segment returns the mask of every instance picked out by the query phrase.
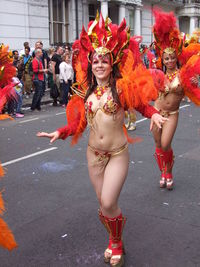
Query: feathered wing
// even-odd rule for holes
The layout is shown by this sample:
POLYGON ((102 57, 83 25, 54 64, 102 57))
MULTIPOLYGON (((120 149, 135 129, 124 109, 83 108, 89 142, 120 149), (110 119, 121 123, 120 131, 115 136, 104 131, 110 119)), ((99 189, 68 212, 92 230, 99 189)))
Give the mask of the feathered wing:
POLYGON ((179 62, 182 66, 186 64, 189 59, 194 55, 198 55, 196 54, 200 53, 200 44, 198 43, 192 43, 187 46, 188 47, 183 47, 182 52, 178 58, 179 62))
POLYGON ((60 134, 60 138, 64 140, 69 136, 72 136, 72 140, 71 144, 74 145, 78 142, 78 140, 82 135, 87 125, 86 117, 85 114, 85 110, 84 99, 77 95, 73 95, 69 102, 68 103, 66 110, 67 121, 67 125, 58 129, 56 130, 58 130, 60 134))
MULTIPOLYGON (((5 119, 10 117, 9 116, 1 113, 4 106, 9 99, 15 97, 15 92, 11 83, 12 78, 15 76, 16 70, 12 65, 12 60, 10 52, 8 51, 8 47, 1 45, 0 48, 0 120, 1 120, 5 119)), ((6 223, 1 217, 5 211, 4 202, 2 197, 2 193, 0 191, 0 246, 9 250, 11 250, 17 247, 17 244, 11 230, 10 229, 6 223)), ((4 171, 2 166, 0 163, 0 177, 4 176, 4 171)))
MULTIPOLYGON (((16 96, 15 92, 13 88, 12 79, 15 75, 16 71, 16 69, 12 64, 13 60, 9 51, 9 50, 8 46, 0 45, 0 115, 3 108, 6 103, 11 98, 15 98, 16 96)), ((1 118, 5 119, 5 116, 1 118)))
POLYGON ((145 106, 149 104, 149 102, 156 99, 158 95, 158 91, 155 86, 154 83, 151 73, 146 69, 144 65, 140 63, 134 68, 132 67, 134 63, 134 57, 133 52, 129 51, 127 56, 126 61, 123 67, 120 71, 122 78, 118 79, 117 82, 117 89, 119 92, 120 101, 123 107, 128 108, 128 109, 133 108, 137 109, 141 106, 145 106))
POLYGON ((200 86, 198 81, 198 84, 192 82, 192 78, 196 76, 198 80, 200 76, 200 56, 198 55, 193 55, 181 69, 180 74, 181 83, 182 85, 186 96, 188 96, 191 100, 193 102, 197 105, 200 106, 200 86))
MULTIPOLYGON (((13 84, 9 83, 11 84, 6 85, 5 87, 0 89, 0 112, 1 112, 6 103, 11 99, 15 99, 16 98, 16 94, 14 88, 13 89, 13 84)), ((0 118, 1 120, 1 116, 0 118)))
POLYGON ((11 250, 17 247, 17 244, 15 240, 14 236, 12 232, 4 220, 0 217, 0 246, 1 246, 6 249, 11 250))
POLYGON ((66 109, 67 120, 69 125, 73 123, 75 122, 73 121, 77 121, 77 126, 75 131, 72 137, 72 145, 76 144, 84 131, 87 125, 86 117, 85 112, 85 108, 84 99, 83 99, 76 95, 75 94, 69 102, 66 109))
POLYGON ((14 236, 12 232, 6 223, 1 217, 5 211, 5 209, 4 202, 2 197, 2 193, 0 191, 0 246, 1 246, 6 249, 11 250, 17 247, 17 244, 15 240, 14 236))

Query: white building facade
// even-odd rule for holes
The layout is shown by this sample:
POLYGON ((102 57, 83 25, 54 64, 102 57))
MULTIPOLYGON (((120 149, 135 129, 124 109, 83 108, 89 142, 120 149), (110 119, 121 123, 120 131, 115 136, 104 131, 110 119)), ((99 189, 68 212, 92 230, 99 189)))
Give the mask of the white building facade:
POLYGON ((24 41, 28 41, 31 47, 34 47, 35 42, 40 39, 43 43, 45 48, 60 43, 71 43, 78 38, 83 25, 86 27, 89 21, 95 18, 97 9, 102 12, 104 17, 109 16, 113 22, 119 24, 124 17, 130 27, 132 35, 142 35, 144 44, 149 44, 153 41, 152 30, 153 21, 152 10, 155 6, 161 7, 165 11, 172 11, 176 14, 178 23, 182 32, 191 33, 195 28, 199 27, 200 15, 200 1, 186 0, 154 0, 150 1, 146 0, 100 0, 96 1, 92 0, 9 0, 0 0, 1 7, 0 14, 0 43, 4 43, 9 45, 11 49, 22 49, 24 41))

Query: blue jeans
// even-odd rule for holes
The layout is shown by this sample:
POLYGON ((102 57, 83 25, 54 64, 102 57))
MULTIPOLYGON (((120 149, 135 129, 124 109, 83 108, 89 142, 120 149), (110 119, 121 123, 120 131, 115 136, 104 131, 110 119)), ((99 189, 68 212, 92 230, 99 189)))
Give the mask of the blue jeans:
POLYGON ((16 113, 20 113, 21 112, 22 100, 22 94, 21 93, 17 93, 17 98, 18 98, 16 102, 16 113))
POLYGON ((33 80, 33 82, 35 90, 32 102, 31 109, 32 110, 38 109, 39 110, 41 109, 40 105, 41 103, 41 99, 43 95, 43 81, 39 80, 33 80))
POLYGON ((71 86, 72 82, 71 80, 68 80, 68 83, 65 83, 64 80, 62 84, 61 82, 61 86, 63 95, 62 100, 62 104, 67 105, 68 101, 68 96, 69 90, 71 86))

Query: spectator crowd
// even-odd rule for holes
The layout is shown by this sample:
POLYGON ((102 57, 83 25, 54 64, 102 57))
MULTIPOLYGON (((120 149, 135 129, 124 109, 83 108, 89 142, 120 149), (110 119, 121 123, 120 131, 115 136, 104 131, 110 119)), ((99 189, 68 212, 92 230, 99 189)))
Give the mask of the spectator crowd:
POLYGON ((28 42, 24 42, 24 47, 21 51, 14 50, 12 51, 13 61, 13 65, 16 69, 16 76, 12 80, 16 92, 17 98, 10 100, 5 108, 4 112, 6 112, 10 115, 17 118, 23 118, 24 114, 21 108, 23 103, 23 99, 27 99, 31 98, 32 101, 31 106, 31 111, 41 111, 41 100, 45 93, 46 88, 50 88, 50 95, 54 106, 60 105, 66 108, 71 91, 70 88, 74 80, 74 72, 72 66, 72 53, 70 45, 58 45, 56 48, 52 47, 47 50, 43 49, 43 44, 40 40, 35 43, 35 48, 30 47, 28 42))

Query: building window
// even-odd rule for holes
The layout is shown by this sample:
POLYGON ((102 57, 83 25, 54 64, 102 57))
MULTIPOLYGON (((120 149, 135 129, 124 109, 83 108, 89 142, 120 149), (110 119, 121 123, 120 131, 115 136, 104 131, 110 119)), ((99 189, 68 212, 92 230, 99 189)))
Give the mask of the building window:
POLYGON ((69 23, 68 18, 69 20, 68 13, 68 0, 48 0, 49 4, 49 22, 50 40, 50 44, 53 45, 65 43, 69 42, 68 41, 68 27, 69 23))
POLYGON ((97 4, 89 4, 89 21, 94 20, 95 20, 96 17, 97 9, 100 13, 100 6, 97 4))
POLYGON ((129 10, 129 19, 130 33, 132 37, 134 34, 134 10, 129 10))

